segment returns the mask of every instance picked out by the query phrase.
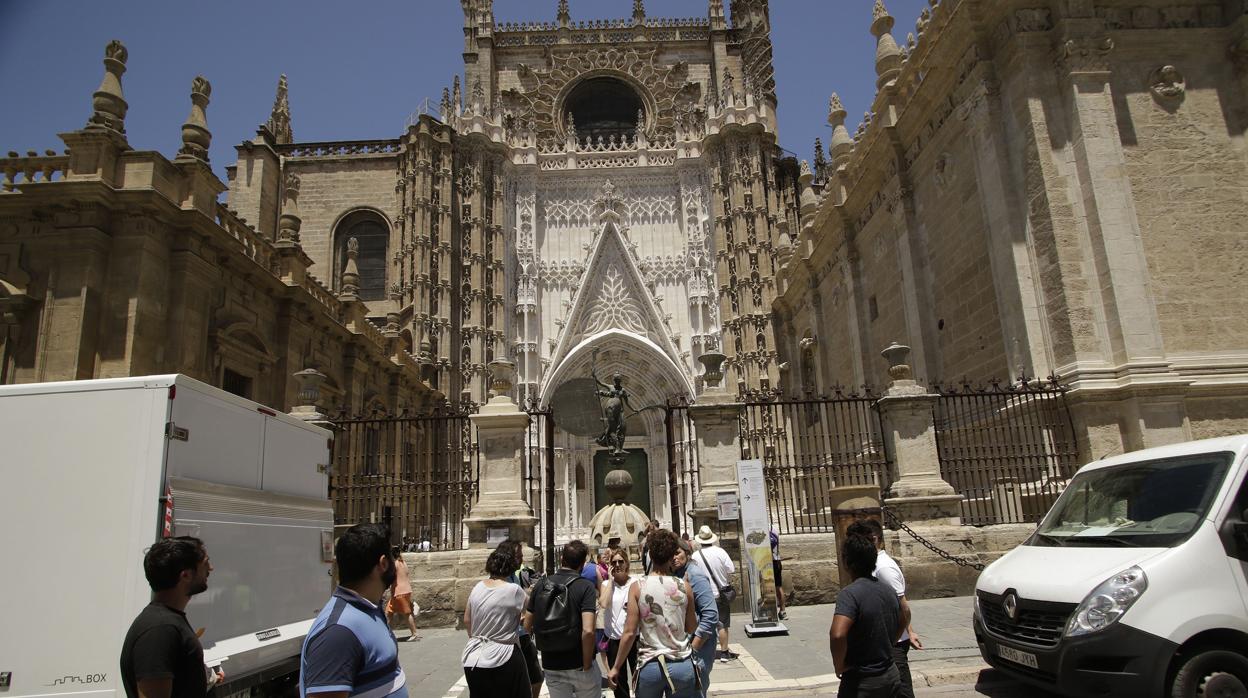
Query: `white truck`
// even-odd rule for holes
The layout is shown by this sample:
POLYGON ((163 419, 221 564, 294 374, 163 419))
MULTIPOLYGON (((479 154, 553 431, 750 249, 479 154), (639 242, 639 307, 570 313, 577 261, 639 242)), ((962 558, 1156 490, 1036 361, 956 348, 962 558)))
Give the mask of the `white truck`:
POLYGON ((215 566, 207 591, 192 598, 186 612, 193 628, 200 629, 206 664, 223 669, 227 683, 216 690, 219 697, 284 684, 297 669, 301 644, 308 628, 331 592, 333 517, 327 486, 331 433, 181 375, 0 386, 0 561, 0 596, 4 597, 3 630, 0 634, 0 696, 124 695, 118 668, 122 641, 132 620, 151 598, 142 568, 143 551, 165 534, 202 538, 215 566))

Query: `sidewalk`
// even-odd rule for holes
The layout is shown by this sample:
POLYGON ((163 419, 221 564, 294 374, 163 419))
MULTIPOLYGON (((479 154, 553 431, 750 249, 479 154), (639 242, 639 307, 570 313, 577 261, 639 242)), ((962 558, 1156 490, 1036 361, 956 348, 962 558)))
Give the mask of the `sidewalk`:
MULTIPOLYGON (((790 634, 746 638, 743 628, 749 616, 734 614, 729 646, 740 655, 740 659, 727 663, 717 663, 711 674, 713 696, 749 695, 758 698, 809 694, 813 690, 837 685, 828 646, 828 631, 834 611, 833 605, 791 607, 786 624, 790 634)), ((981 670, 986 669, 976 648, 971 623, 972 597, 911 601, 914 616, 913 625, 927 649, 910 653, 912 674, 917 687, 973 683, 981 670)), ((423 641, 399 643, 400 659, 407 677, 409 695, 415 698, 459 698, 468 696, 459 659, 468 636, 463 632, 449 629, 422 630, 423 641)))

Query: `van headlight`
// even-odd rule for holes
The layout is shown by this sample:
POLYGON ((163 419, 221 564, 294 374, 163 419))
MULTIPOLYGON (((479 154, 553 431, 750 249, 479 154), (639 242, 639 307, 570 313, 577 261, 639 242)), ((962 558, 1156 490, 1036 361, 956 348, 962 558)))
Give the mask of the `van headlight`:
POLYGON ((1067 624, 1065 635, 1071 637, 1084 635, 1101 631, 1118 621, 1144 592, 1147 588, 1147 577, 1142 568, 1134 566, 1116 574, 1096 587, 1078 606, 1067 624))

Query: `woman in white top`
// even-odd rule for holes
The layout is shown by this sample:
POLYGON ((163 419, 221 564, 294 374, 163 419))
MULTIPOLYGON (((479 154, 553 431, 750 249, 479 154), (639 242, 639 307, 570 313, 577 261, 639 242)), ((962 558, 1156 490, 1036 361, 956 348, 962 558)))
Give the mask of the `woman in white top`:
MULTIPOLYGON (((608 561, 611 575, 606 581, 602 582, 599 594, 599 605, 604 611, 604 631, 608 640, 607 651, 608 665, 613 665, 619 652, 619 648, 626 621, 629 591, 639 580, 629 575, 629 561, 626 550, 615 548, 610 550, 608 561)), ((614 688, 614 698, 629 698, 630 693, 627 681, 619 681, 614 688)), ((633 648, 626 656, 630 674, 636 672, 637 662, 637 646, 635 642, 633 648)))
POLYGON ((652 565, 650 572, 631 587, 628 592, 626 621, 618 652, 608 677, 612 686, 619 685, 623 665, 634 644, 638 646, 638 668, 633 676, 634 693, 639 698, 696 698, 701 696, 701 668, 691 648, 692 634, 697 625, 693 592, 690 583, 671 574, 672 561, 679 547, 679 539, 669 530, 658 530, 648 539, 648 547, 652 565))
POLYGON ((462 660, 471 698, 531 698, 530 686, 525 661, 519 649, 517 629, 526 597, 525 590, 508 580, 514 568, 513 558, 508 551, 496 550, 487 558, 486 569, 490 577, 478 583, 471 591, 462 621, 470 636, 462 660))

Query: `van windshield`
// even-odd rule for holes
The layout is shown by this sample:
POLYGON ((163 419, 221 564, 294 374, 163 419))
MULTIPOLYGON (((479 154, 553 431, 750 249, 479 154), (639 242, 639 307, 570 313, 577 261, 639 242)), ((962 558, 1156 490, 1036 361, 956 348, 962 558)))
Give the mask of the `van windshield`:
POLYGON ((1233 459, 1232 453, 1212 453, 1171 459, 1145 461, 1089 471, 1076 475, 1027 543, 1035 546, 1148 547, 1173 547, 1185 541, 1207 514, 1233 459))

